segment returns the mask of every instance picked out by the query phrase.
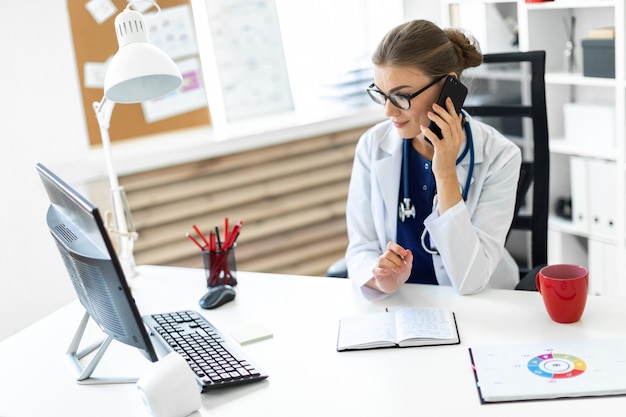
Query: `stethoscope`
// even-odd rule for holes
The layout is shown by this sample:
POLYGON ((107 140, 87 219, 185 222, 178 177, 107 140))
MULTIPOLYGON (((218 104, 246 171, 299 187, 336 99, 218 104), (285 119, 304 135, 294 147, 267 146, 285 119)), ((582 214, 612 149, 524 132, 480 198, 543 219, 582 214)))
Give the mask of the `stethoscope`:
MULTIPOLYGON (((399 219, 403 222, 408 218, 416 216, 415 206, 412 204, 410 196, 409 177, 410 168, 409 166, 411 139, 404 139, 403 146, 402 174, 403 180, 403 197, 402 201, 399 205, 399 219)), ((468 194, 474 167, 474 153, 473 138, 469 122, 464 121, 464 128, 466 135, 466 144, 464 149, 460 156, 456 159, 456 166, 462 161, 469 152, 470 155, 470 162, 465 186, 462 191, 462 198, 466 202, 468 194)), ((421 243, 424 250, 428 253, 434 255, 440 254, 436 249, 431 249, 426 243, 426 237, 428 232, 425 227, 421 236, 421 243)))

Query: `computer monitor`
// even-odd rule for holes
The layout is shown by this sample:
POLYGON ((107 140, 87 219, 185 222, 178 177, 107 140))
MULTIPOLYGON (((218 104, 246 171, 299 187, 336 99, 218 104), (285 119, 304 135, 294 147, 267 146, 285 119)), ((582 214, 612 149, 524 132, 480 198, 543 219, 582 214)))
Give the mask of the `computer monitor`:
POLYGON ((96 206, 43 165, 39 163, 36 167, 49 198, 50 202, 46 217, 46 222, 60 253, 79 300, 86 312, 68 351, 68 355, 78 374, 76 380, 81 383, 120 382, 132 382, 132 380, 91 378, 92 373, 111 341, 115 340, 139 349, 147 359, 154 362, 158 359, 155 350, 139 313, 117 256, 99 211, 96 206), (79 353, 78 348, 90 317, 107 336, 103 342, 90 347, 79 353), (81 359, 98 348, 99 350, 86 368, 81 363, 81 359))

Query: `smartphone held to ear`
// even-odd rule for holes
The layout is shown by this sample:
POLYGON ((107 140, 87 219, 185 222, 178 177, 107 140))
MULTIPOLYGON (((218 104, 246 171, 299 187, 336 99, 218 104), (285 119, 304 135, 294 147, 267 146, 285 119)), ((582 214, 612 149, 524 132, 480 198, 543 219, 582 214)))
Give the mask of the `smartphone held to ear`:
MULTIPOLYGON (((448 76, 445 81, 445 83, 437 102, 439 106, 446 108, 445 100, 450 97, 454 105, 457 115, 461 112, 461 109, 468 92, 467 87, 462 84, 458 79, 453 76, 448 76)), ((429 121, 428 128, 440 138, 438 139, 442 139, 442 134, 440 129, 433 121, 429 121)), ((430 141, 426 138, 429 143, 430 141)))

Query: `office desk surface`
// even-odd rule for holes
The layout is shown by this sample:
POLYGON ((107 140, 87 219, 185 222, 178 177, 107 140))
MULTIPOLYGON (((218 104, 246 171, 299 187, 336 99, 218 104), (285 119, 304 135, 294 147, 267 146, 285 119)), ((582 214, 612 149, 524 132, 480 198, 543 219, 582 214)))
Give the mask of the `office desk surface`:
MULTIPOLYGON (((142 266, 138 277, 131 279, 130 284, 141 314, 188 309, 199 310, 226 335, 244 326, 260 323, 274 333, 273 338, 241 347, 270 376, 262 382, 202 394, 203 407, 193 416, 323 416, 452 415, 511 416, 581 414, 623 415, 626 404, 625 396, 526 402, 480 405, 467 349, 472 346, 626 337, 626 299, 590 296, 582 321, 567 325, 553 323, 546 314, 539 294, 534 292, 487 290, 477 295, 459 296, 449 287, 406 285, 396 294, 383 301, 374 303, 364 300, 348 280, 239 272, 236 300, 214 310, 201 310, 197 303, 205 290, 202 270, 164 267, 142 266), (455 311, 461 339, 460 345, 344 352, 336 352, 338 321, 342 316, 371 313, 408 305, 421 306, 443 306, 455 311)), ((0 416, 148 416, 133 385, 80 385, 75 383, 64 355, 83 313, 80 303, 74 302, 0 344, 0 416)), ((141 376, 151 364, 138 352, 114 341, 96 370, 96 374, 141 376)), ((86 337, 93 337, 100 330, 94 327, 86 337)))

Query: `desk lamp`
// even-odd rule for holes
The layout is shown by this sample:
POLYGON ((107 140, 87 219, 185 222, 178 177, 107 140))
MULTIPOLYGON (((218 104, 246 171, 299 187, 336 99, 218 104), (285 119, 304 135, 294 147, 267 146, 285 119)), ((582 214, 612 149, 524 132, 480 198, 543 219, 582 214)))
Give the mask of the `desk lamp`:
POLYGON ((100 102, 94 102, 93 106, 99 126, 110 185, 115 227, 108 225, 110 233, 116 235, 120 262, 126 275, 130 277, 135 276, 135 262, 133 254, 134 241, 137 237, 128 206, 124 189, 120 185, 112 163, 109 132, 109 125, 115 103, 138 103, 163 96, 177 89, 182 84, 182 76, 177 66, 167 54, 149 42, 145 21, 142 14, 130 8, 133 4, 143 1, 150 1, 160 13, 160 8, 153 0, 131 1, 115 20, 115 26, 119 49, 108 65, 104 82, 104 96, 100 102))

